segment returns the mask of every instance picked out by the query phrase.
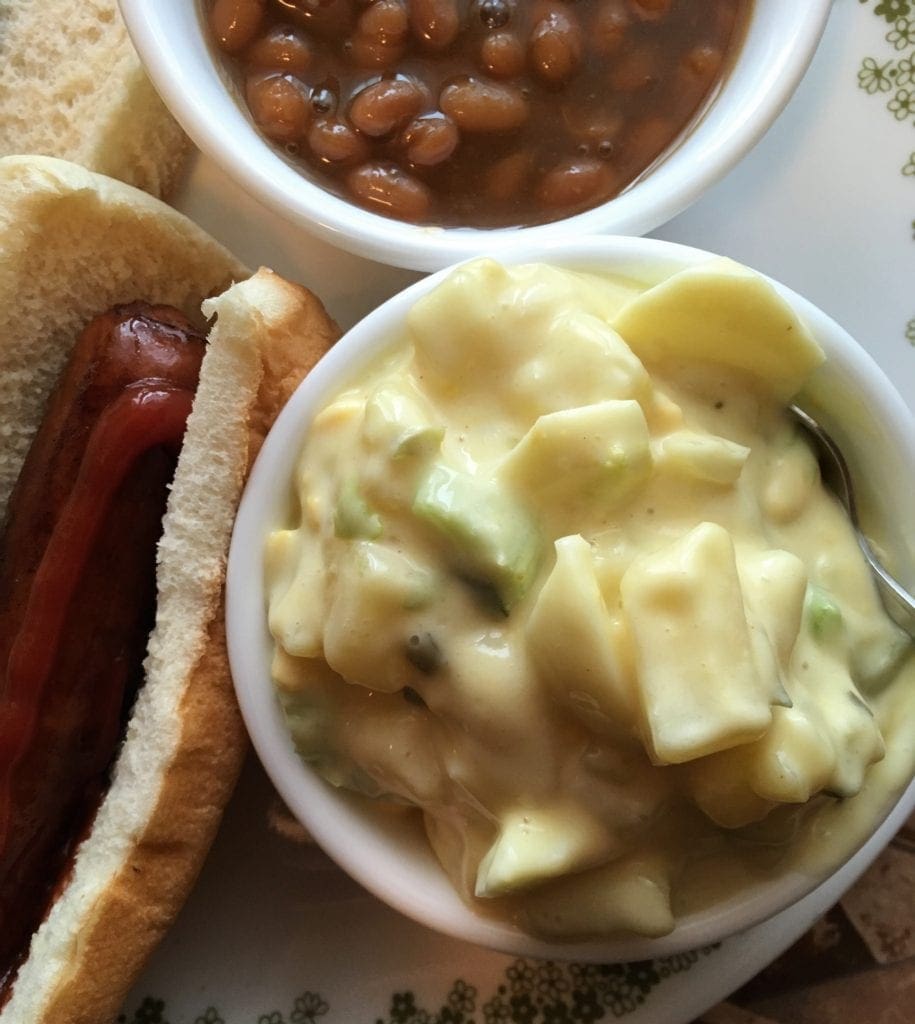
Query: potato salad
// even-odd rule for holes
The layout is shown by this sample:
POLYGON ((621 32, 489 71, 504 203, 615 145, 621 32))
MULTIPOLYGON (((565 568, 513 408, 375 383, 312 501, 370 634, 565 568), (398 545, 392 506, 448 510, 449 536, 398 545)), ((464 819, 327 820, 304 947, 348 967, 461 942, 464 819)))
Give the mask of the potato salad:
POLYGON ((785 865, 797 852, 853 845, 912 770, 911 703, 915 673, 907 639, 885 614, 844 511, 820 481, 817 461, 785 407, 825 357, 803 322, 767 281, 728 260, 700 264, 651 282, 479 259, 456 270, 412 307, 402 338, 313 418, 291 487, 288 520, 265 540, 270 629, 275 641, 274 682, 297 749, 331 784, 421 809, 431 846, 466 901, 543 936, 581 938, 626 931, 662 936, 678 917, 785 865))

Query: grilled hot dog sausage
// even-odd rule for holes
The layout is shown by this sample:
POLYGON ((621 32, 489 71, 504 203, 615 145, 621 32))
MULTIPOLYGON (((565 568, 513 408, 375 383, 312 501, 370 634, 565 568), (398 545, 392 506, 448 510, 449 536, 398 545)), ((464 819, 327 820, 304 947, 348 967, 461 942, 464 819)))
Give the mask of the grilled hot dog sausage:
POLYGON ((0 554, 0 1001, 7 981, 68 870, 72 851, 98 807, 126 714, 141 679, 143 654, 155 607, 155 553, 166 496, 196 386, 205 343, 182 314, 173 309, 133 303, 96 318, 82 333, 51 401, 11 498, 0 554))

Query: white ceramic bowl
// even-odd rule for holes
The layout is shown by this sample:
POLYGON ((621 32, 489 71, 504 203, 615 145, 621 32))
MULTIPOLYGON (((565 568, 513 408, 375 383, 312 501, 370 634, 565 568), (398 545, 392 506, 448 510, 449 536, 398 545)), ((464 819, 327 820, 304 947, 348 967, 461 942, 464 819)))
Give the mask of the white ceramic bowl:
POLYGON ((644 234, 676 215, 725 174, 765 133, 793 92, 815 52, 832 0, 756 0, 744 47, 722 88, 694 127, 655 168, 614 200, 587 212, 554 223, 529 228, 483 230, 416 226, 376 215, 335 196, 305 178, 278 155, 258 134, 244 108, 234 98, 208 47, 200 0, 119 0, 131 37, 159 93, 195 143, 252 195, 293 222, 347 251, 385 263, 420 270, 434 270, 484 251, 492 253, 517 243, 520 232, 526 245, 538 245, 553 239, 603 233, 644 234))
MULTIPOLYGON (((230 659, 239 701, 257 752, 283 799, 329 854, 359 882, 389 904, 426 925, 463 939, 516 954, 606 961, 639 959, 677 952, 714 942, 763 920, 799 899, 824 878, 798 872, 786 875, 706 911, 680 919, 673 933, 661 939, 632 939, 563 944, 540 941, 506 923, 482 917, 462 902, 431 852, 419 823, 410 828, 370 802, 333 788, 304 765, 295 752, 269 676, 273 644, 266 627, 263 552, 265 535, 283 519, 295 466, 312 416, 388 344, 401 337, 407 310, 444 276, 446 271, 423 280, 386 302, 347 334, 310 374, 279 416, 257 460, 239 510, 229 560, 227 584, 227 618, 230 659)), ((901 557, 910 585, 915 578, 915 515, 901 512, 915 510, 915 425, 905 404, 870 357, 836 324, 816 307, 782 286, 776 286, 810 326, 829 358, 812 381, 804 400, 834 431, 855 466, 867 467, 857 475, 873 498, 877 515, 889 525, 886 542, 901 557), (854 417, 854 431, 848 431, 849 415, 854 417)), ((633 274, 644 280, 660 279, 680 268, 710 258, 708 253, 656 240, 607 237, 520 251, 509 262, 547 261, 564 266, 633 274)), ((915 783, 901 799, 896 812, 908 813, 915 805, 915 783)))

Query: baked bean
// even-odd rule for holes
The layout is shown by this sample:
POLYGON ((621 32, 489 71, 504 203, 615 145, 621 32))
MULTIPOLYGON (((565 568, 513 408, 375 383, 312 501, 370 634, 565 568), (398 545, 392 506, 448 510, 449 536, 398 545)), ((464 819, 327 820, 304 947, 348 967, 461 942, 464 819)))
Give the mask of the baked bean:
POLYGON ((658 115, 654 115, 643 119, 634 125, 627 134, 626 142, 628 155, 641 166, 645 168, 667 149, 672 139, 671 123, 668 118, 658 115))
POLYGON ((221 49, 228 53, 237 53, 246 47, 255 37, 259 31, 264 14, 265 0, 215 0, 209 14, 210 27, 221 49))
POLYGON ((319 160, 334 164, 351 164, 366 160, 371 152, 368 141, 350 126, 335 119, 325 119, 314 122, 308 132, 307 141, 312 152, 319 160))
POLYGON ((626 40, 631 18, 625 0, 604 0, 597 9, 591 25, 590 43, 597 55, 604 57, 614 56, 621 51, 626 40))
POLYGON ((528 150, 516 152, 497 161, 486 174, 484 187, 485 193, 490 200, 501 204, 505 204, 519 196, 526 186, 531 174, 533 162, 532 155, 528 150))
POLYGON ((422 221, 430 208, 431 198, 428 188, 421 182, 409 175, 395 164, 367 163, 351 172, 347 177, 346 182, 352 196, 360 203, 375 212, 407 221, 422 221))
POLYGON ((451 82, 443 89, 440 98, 440 109, 451 118, 461 130, 476 133, 506 132, 519 128, 526 120, 529 114, 529 107, 520 89, 514 86, 468 77, 451 82))
POLYGON ((310 123, 312 111, 308 96, 302 84, 290 75, 283 74, 267 75, 258 74, 249 77, 246 84, 246 98, 253 117, 259 128, 271 139, 284 143, 294 142, 304 135, 310 123))
POLYGON ((457 8, 456 0, 412 0, 410 8, 410 23, 413 33, 425 50, 440 51, 450 46, 457 36, 460 26, 460 20, 457 8))
POLYGON ((385 136, 405 124, 418 113, 423 104, 423 92, 411 81, 400 79, 384 79, 363 89, 353 98, 349 113, 349 120, 353 126, 368 136, 375 137, 385 136))
POLYGON ((659 22, 669 16, 673 0, 630 0, 630 6, 635 16, 642 21, 651 22, 659 22))
POLYGON ((501 31, 487 35, 482 42, 480 63, 484 70, 496 78, 512 78, 521 74, 525 65, 525 50, 517 36, 508 31, 501 31))
POLYGON ((608 108, 599 102, 600 97, 593 97, 590 102, 570 102, 563 106, 563 120, 571 138, 594 147, 595 151, 603 144, 609 144, 611 149, 625 125, 625 116, 616 108, 608 108))
POLYGON ((375 0, 359 17, 353 36, 346 43, 344 49, 353 64, 359 67, 391 68, 404 55, 409 35, 409 16, 404 0, 375 0))
POLYGON ((279 0, 276 6, 280 7, 287 17, 294 19, 314 33, 325 38, 342 38, 352 30, 355 16, 353 0, 279 0))
POLYGON ((378 37, 365 35, 358 33, 344 44, 344 52, 355 67, 381 69, 394 68, 403 55, 404 47, 400 44, 380 40, 378 37))
POLYGON ((409 32, 409 20, 407 0, 360 0, 364 9, 359 18, 359 30, 368 34, 395 38, 401 41, 405 40, 409 32))
POLYGON ((544 206, 571 209, 592 205, 606 197, 612 192, 616 177, 608 164, 599 160, 586 158, 564 161, 544 175, 537 189, 537 198, 544 206))
POLYGON ((245 58, 249 67, 288 72, 300 76, 306 72, 311 65, 314 58, 312 46, 308 38, 301 31, 289 26, 280 25, 274 27, 254 42, 246 51, 245 58))
POLYGON ((710 82, 716 78, 720 72, 723 59, 723 52, 716 47, 706 44, 695 47, 689 51, 682 62, 683 68, 695 77, 706 83, 710 82))
POLYGON ((720 75, 722 58, 721 52, 708 46, 701 46, 695 48, 681 58, 675 76, 677 103, 676 109, 688 115, 697 109, 720 75))
POLYGON ((408 161, 416 166, 431 167, 444 162, 453 154, 460 141, 460 134, 456 125, 446 115, 436 114, 414 119, 405 129, 400 140, 408 161))
POLYGON ((328 189, 378 212, 449 226, 500 227, 554 220, 602 201, 642 174, 691 123, 713 92, 748 21, 753 0, 246 0, 203 0, 211 24, 232 19, 234 7, 263 14, 255 34, 241 50, 223 57, 249 95, 249 108, 264 132, 328 189))
POLYGON ((543 80, 554 86, 559 86, 568 80, 576 71, 582 56, 581 28, 572 13, 558 8, 536 23, 532 32, 529 46, 530 62, 533 69, 543 80))
POLYGON ((387 45, 406 43, 409 32, 409 16, 404 0, 375 0, 360 16, 357 26, 357 32, 362 35, 375 38, 381 43, 387 45))
POLYGON ((613 65, 608 76, 608 83, 611 89, 621 93, 634 93, 653 87, 659 81, 659 69, 655 53, 649 48, 644 46, 624 52, 613 65))

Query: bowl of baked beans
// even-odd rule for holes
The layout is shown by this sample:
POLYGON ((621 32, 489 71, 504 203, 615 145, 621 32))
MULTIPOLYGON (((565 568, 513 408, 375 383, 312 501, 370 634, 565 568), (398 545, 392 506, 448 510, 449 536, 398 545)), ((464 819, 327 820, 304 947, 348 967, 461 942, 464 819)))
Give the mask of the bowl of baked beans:
POLYGON ((549 0, 121 0, 126 22, 155 85, 194 141, 252 194, 297 224, 355 254, 414 269, 435 269, 480 252, 517 244, 519 230, 531 243, 571 234, 645 234, 679 212, 726 172, 763 134, 788 99, 811 59, 829 10, 827 0, 549 0))

